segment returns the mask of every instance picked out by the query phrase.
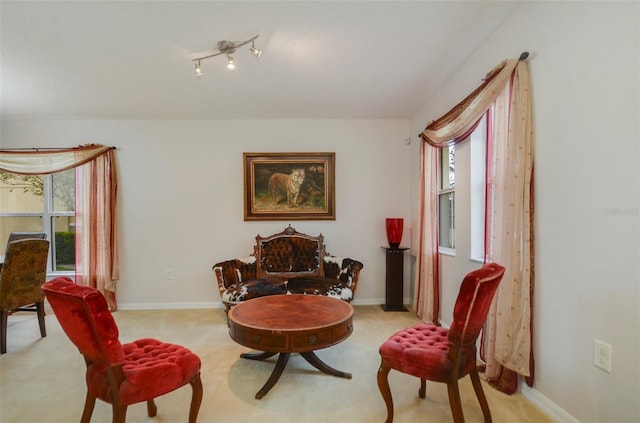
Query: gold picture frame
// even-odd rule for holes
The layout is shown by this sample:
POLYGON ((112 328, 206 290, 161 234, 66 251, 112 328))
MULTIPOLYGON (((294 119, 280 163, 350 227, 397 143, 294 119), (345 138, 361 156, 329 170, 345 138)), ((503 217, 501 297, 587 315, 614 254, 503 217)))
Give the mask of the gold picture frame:
POLYGON ((243 153, 244 177, 244 220, 335 220, 335 152, 303 153, 290 153, 243 153))

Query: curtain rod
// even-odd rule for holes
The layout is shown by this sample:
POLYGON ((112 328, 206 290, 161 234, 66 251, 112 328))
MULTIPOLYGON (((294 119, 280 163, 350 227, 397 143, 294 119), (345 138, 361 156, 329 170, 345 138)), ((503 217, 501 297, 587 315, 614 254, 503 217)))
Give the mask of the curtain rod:
MULTIPOLYGON (((32 148, 0 148, 0 151, 37 151, 35 152, 42 150, 68 150, 73 149, 76 147, 68 148, 70 147, 63 148, 65 147, 34 147, 32 148)), ((118 148, 116 147, 111 145, 110 149, 115 150, 118 148)))

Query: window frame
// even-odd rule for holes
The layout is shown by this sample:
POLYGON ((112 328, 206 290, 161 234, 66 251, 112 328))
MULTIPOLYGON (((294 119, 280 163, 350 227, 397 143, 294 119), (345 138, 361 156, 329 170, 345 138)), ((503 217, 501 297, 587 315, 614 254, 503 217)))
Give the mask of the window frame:
POLYGON ((470 261, 483 263, 485 254, 486 195, 487 179, 486 180, 488 130, 490 126, 489 121, 491 114, 491 109, 484 114, 478 125, 470 135, 469 139, 471 152, 470 173, 470 216, 471 220, 470 225, 470 261))
POLYGON ((437 179, 438 187, 437 199, 438 209, 438 228, 440 235, 438 238, 438 253, 448 255, 455 256, 456 235, 455 220, 455 144, 438 150, 438 175, 437 179), (443 220, 444 215, 441 208, 442 200, 443 196, 447 196, 449 201, 448 214, 449 223, 448 225, 449 234, 447 238, 450 242, 446 245, 442 245, 443 238, 442 234, 443 220), (451 164, 453 164, 453 173, 450 169, 451 164), (451 181, 452 172, 454 177, 451 181), (447 159, 445 164, 445 156, 447 159))
MULTIPOLYGON (((36 217, 41 219, 42 231, 46 233, 50 244, 49 252, 47 260, 47 276, 75 276, 75 270, 55 270, 56 259, 57 255, 53 220, 58 217, 75 217, 75 210, 68 211, 56 211, 54 205, 53 173, 52 174, 40 175, 43 179, 43 211, 10 212, 0 211, 0 219, 4 218, 19 217, 36 217)), ((71 170, 75 174, 75 170, 71 170)), ((75 201, 73 209, 75 209, 75 201)))
MULTIPOLYGON (((484 263, 484 256, 486 185, 486 176, 488 131, 490 127, 491 111, 490 109, 480 119, 477 126, 462 143, 469 142, 470 154, 469 184, 470 226, 469 241, 470 261, 484 263)), ((456 175, 456 144, 438 150, 437 164, 438 168, 437 177, 438 190, 437 195, 439 239, 438 244, 438 253, 450 256, 456 256, 457 233, 456 228, 456 199, 455 195, 456 175), (442 197, 449 194, 451 203, 448 208, 450 223, 450 232, 451 246, 442 245, 443 214, 441 212, 442 197), (445 183, 451 172, 448 167, 453 164, 453 183, 445 183), (450 150, 453 150, 453 163, 451 163, 451 157, 444 162, 450 150)))

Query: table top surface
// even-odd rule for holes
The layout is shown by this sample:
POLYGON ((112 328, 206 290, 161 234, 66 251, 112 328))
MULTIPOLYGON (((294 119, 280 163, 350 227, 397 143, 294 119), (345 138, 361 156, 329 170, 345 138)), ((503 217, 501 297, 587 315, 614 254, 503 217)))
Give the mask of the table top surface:
POLYGON ((354 308, 348 303, 338 299, 319 295, 309 295, 295 294, 293 295, 274 295, 256 298, 238 304, 231 308, 228 315, 229 321, 246 328, 278 332, 294 332, 334 326, 352 318, 354 308))

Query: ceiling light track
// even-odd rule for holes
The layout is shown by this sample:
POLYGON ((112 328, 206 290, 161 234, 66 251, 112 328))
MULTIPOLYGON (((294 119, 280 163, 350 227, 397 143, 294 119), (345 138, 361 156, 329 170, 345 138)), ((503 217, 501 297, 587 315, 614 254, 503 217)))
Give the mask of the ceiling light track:
POLYGON ((192 59, 195 64, 195 72, 198 77, 203 74, 201 67, 201 61, 221 55, 226 55, 227 59, 227 69, 235 69, 235 63, 232 54, 236 52, 237 49, 250 43, 251 43, 250 51, 251 51, 257 59, 262 55, 262 50, 255 47, 255 41, 259 36, 259 34, 243 42, 235 42, 224 40, 218 42, 217 50, 208 55, 192 59))

